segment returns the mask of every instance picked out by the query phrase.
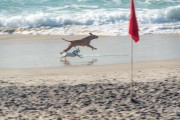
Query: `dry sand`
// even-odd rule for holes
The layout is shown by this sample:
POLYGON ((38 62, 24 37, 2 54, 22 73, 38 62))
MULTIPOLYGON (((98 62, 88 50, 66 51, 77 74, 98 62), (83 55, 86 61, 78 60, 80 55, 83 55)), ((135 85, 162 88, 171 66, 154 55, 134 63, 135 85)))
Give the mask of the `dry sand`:
POLYGON ((5 120, 21 120, 19 119, 28 120, 81 120, 123 120, 128 119, 135 120, 153 120, 157 119, 164 120, 175 120, 180 118, 180 60, 174 61, 139 62, 134 64, 134 80, 135 82, 134 87, 135 93, 134 98, 136 102, 130 101, 130 64, 120 64, 96 66, 83 66, 54 68, 10 69, 0 69, 0 119, 5 120))

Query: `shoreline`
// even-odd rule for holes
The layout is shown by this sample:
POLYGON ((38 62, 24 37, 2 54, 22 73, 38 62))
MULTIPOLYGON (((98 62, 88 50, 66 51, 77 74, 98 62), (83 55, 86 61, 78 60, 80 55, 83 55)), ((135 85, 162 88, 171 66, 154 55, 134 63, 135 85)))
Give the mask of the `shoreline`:
MULTIPOLYGON (((87 36, 89 35, 87 32, 87 35, 44 35, 38 34, 40 35, 24 34, 9 34, 5 35, 7 34, 3 35, 3 33, 0 37, 0 40, 23 40, 21 41, 25 40, 23 41, 28 40, 63 40, 60 38, 65 37, 66 37, 73 40, 74 39, 79 39, 87 36)), ((180 34, 176 33, 173 33, 169 34, 148 34, 140 35, 140 41, 142 36, 144 40, 144 35, 145 37, 148 36, 154 37, 157 36, 170 36, 179 37, 180 35, 180 34)), ((129 35, 112 36, 109 35, 98 35, 99 37, 106 38, 111 38, 111 37, 116 38, 129 37, 127 38, 131 39, 129 36, 129 35)))
MULTIPOLYGON (((36 85, 43 84, 48 85, 59 84, 75 85, 85 83, 85 84, 100 83, 113 83, 124 82, 126 83, 130 82, 130 64, 112 64, 112 65, 80 66, 55 67, 51 68, 30 68, 4 69, 0 69, 0 77, 2 84, 3 82, 7 83, 3 85, 17 84, 27 86, 32 85, 36 85)), ((166 79, 171 76, 175 76, 180 77, 179 72, 180 74, 180 60, 176 60, 172 61, 173 60, 169 61, 160 61, 142 62, 134 63, 134 69, 133 71, 134 75, 134 79, 137 83, 138 82, 157 81, 162 81, 166 79)))
MULTIPOLYGON (((3 39, 8 40, 20 40, 24 41, 29 40, 52 40, 50 39, 55 40, 63 40, 60 38, 65 37, 73 39, 75 36, 75 39, 77 39, 85 37, 89 35, 90 34, 84 35, 38 35, 26 34, 28 35, 20 34, 9 34, 7 35, 2 35, 0 36, 0 40, 5 40, 3 39), (24 39, 25 38, 27 39, 24 39)), ((112 36, 100 35, 100 37, 119 37, 117 36, 112 36)))
MULTIPOLYGON (((2 58, 0 64, 0 68, 24 68, 55 67, 72 66, 70 65, 77 66, 104 65, 109 64, 113 64, 130 63, 130 56, 131 40, 129 36, 101 36, 96 40, 91 41, 91 45, 97 48, 97 50, 92 51, 89 47, 80 47, 81 52, 80 53, 83 57, 83 59, 76 58, 68 58, 67 62, 60 60, 61 55, 58 53, 67 47, 68 43, 60 38, 65 37, 63 38, 70 40, 76 40, 85 36, 62 36, 40 35, 6 35, 4 36, 0 36, 0 57, 2 58)), ((134 62, 148 61, 179 60, 180 56, 179 52, 180 50, 178 44, 180 44, 179 38, 180 34, 160 35, 156 35, 144 35, 140 37, 140 41, 136 44, 134 44, 134 62)))

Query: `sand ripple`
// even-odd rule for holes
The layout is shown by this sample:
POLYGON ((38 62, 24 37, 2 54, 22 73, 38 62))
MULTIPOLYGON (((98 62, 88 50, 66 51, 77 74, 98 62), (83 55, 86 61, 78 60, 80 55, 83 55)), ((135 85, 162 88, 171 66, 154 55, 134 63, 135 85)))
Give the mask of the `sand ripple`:
POLYGON ((180 83, 179 78, 172 77, 168 80, 156 82, 141 82, 135 83, 134 87, 135 93, 134 99, 137 100, 137 104, 130 101, 130 93, 129 89, 130 85, 129 83, 120 83, 116 84, 106 83, 86 84, 72 85, 65 85, 61 84, 55 85, 21 86, 14 85, 8 86, 0 86, 0 119, 15 120, 13 119, 34 120, 51 120, 49 119, 58 120, 122 120, 126 119, 139 120, 144 119, 155 120, 153 119, 167 120, 171 119, 173 120, 180 119, 180 83))

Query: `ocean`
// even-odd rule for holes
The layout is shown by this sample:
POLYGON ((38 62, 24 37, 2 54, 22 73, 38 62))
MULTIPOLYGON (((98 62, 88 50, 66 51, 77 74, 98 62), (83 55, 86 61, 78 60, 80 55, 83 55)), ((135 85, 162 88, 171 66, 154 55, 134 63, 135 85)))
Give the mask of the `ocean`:
MULTIPOLYGON (((56 35, 86 35, 90 32, 99 35, 122 36, 128 34, 128 29, 130 9, 130 0, 0 0, 0 34, 30 34, 37 35, 35 34, 56 35)), ((180 0, 135 0, 136 14, 138 21, 140 32, 141 35, 148 34, 180 34, 180 0)))

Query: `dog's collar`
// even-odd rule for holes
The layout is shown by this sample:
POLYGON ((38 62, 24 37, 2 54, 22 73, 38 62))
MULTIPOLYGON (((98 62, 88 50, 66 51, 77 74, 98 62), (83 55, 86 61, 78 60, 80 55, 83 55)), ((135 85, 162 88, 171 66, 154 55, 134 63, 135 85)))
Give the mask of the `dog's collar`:
POLYGON ((78 50, 74 50, 72 53, 76 56, 78 52, 76 51, 78 50))
POLYGON ((73 53, 76 57, 76 53, 74 52, 73 53))

